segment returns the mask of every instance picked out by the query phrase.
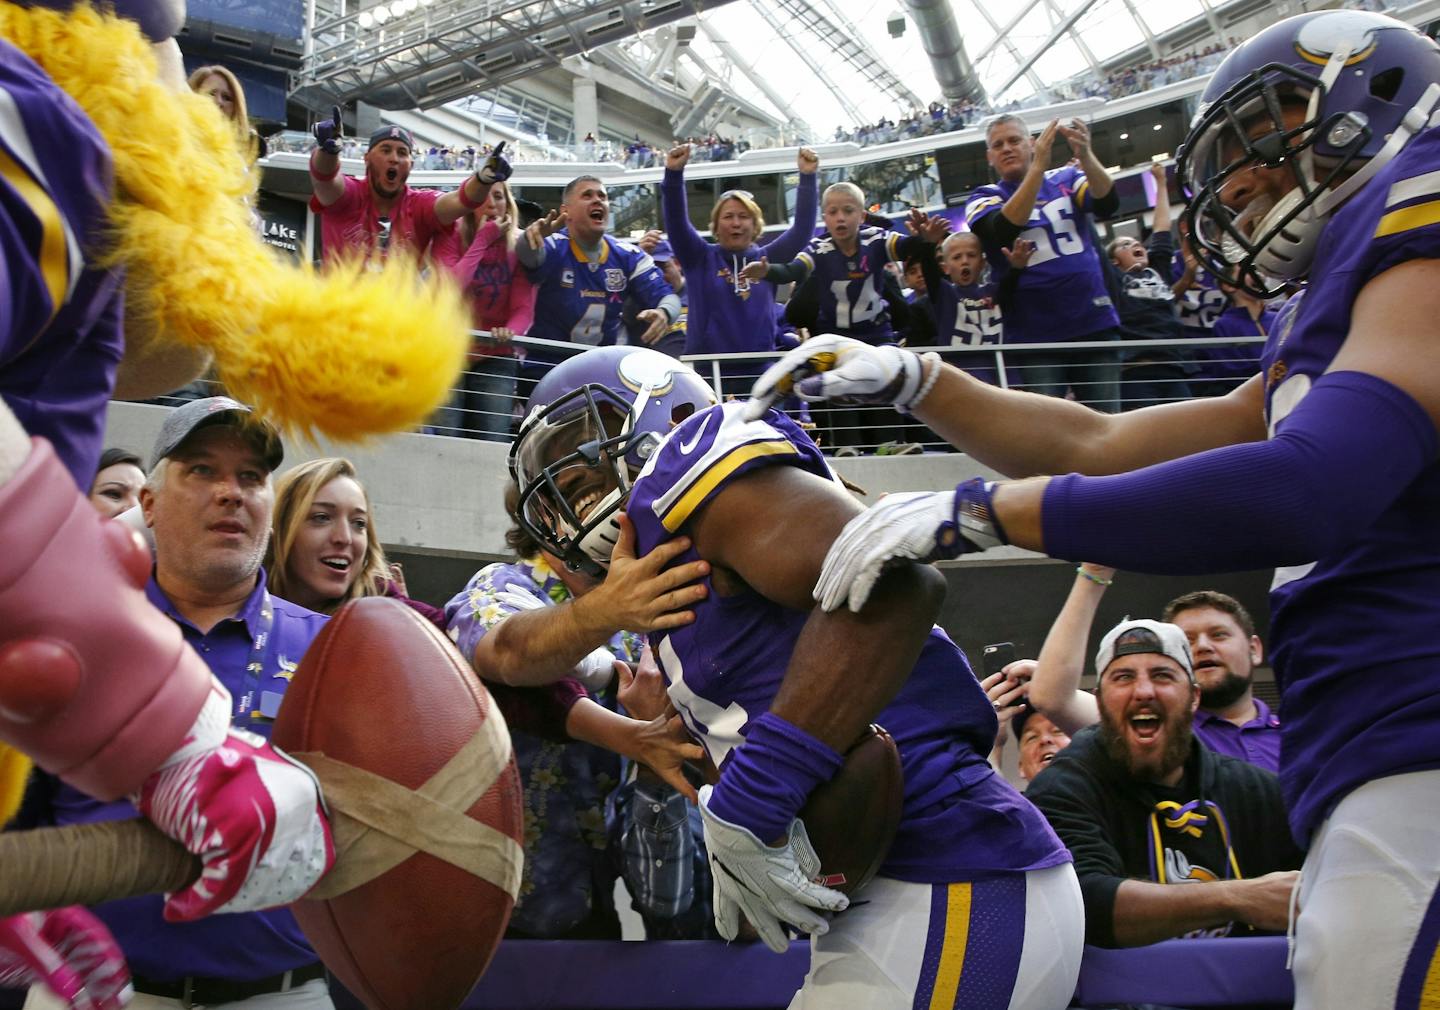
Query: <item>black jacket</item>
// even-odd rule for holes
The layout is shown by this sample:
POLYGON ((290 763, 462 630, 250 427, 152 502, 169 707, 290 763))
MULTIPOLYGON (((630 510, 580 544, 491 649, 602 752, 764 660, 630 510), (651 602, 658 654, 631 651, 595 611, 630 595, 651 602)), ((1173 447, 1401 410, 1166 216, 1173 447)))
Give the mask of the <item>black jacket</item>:
POLYGON ((1290 836, 1277 776, 1246 762, 1214 753, 1195 739, 1182 782, 1174 789, 1138 781, 1108 755, 1095 727, 1083 729, 1031 784, 1025 795, 1042 811, 1073 856, 1086 908, 1086 942, 1103 947, 1116 947, 1113 916, 1116 892, 1125 879, 1162 882, 1232 878, 1254 878, 1274 871, 1298 869, 1304 857, 1290 836), (1207 818, 1199 837, 1164 826, 1164 814, 1151 817, 1160 802, 1184 804, 1199 800, 1197 811, 1207 818), (1228 828, 1229 852, 1220 824, 1228 828))

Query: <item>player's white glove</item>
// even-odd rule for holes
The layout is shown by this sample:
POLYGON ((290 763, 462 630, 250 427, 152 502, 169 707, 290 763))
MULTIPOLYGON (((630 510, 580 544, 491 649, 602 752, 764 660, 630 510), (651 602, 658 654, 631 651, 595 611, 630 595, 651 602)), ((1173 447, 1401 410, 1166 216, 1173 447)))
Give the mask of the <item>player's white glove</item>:
MULTIPOLYGON (((590 691, 599 692, 611 683, 615 675, 614 665, 616 657, 608 649, 601 647, 591 652, 576 665, 572 674, 590 691)), ((539 609, 548 605, 544 600, 522 587, 512 586, 494 595, 497 601, 514 612, 539 609)))
POLYGON ((713 882, 713 909, 716 928, 723 938, 733 941, 739 933, 739 919, 742 912, 768 947, 779 954, 789 948, 784 923, 814 935, 824 935, 830 926, 824 913, 841 911, 848 906, 847 896, 813 882, 812 878, 820 872, 820 861, 799 818, 792 821, 786 845, 769 848, 750 831, 716 816, 707 806, 713 787, 706 785, 698 791, 706 846, 710 857, 713 882))
POLYGON ((874 346, 843 336, 825 334, 814 336, 786 354, 764 372, 753 386, 745 414, 747 420, 757 419, 777 400, 790 395, 812 402, 840 399, 850 402, 890 404, 907 411, 917 404, 933 383, 927 383, 927 374, 940 367, 938 357, 927 365, 918 354, 893 346, 874 346))
POLYGON ((897 560, 935 561, 1005 545, 1008 541, 990 506, 991 485, 978 478, 963 483, 953 491, 890 494, 848 522, 827 553, 813 596, 825 611, 833 611, 848 601, 850 611, 858 613, 887 564, 897 560))

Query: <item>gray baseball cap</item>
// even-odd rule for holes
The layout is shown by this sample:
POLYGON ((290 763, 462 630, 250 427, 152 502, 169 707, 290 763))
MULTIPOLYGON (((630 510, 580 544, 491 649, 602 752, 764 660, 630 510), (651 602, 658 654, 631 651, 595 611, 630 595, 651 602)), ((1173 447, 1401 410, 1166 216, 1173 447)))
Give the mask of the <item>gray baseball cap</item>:
POLYGON ((173 454, 194 431, 205 426, 219 424, 235 426, 253 443, 272 474, 283 461, 284 452, 282 440, 277 430, 273 425, 256 415, 251 407, 226 396, 215 396, 187 402, 170 412, 161 428, 154 447, 151 462, 152 468, 165 458, 173 454))

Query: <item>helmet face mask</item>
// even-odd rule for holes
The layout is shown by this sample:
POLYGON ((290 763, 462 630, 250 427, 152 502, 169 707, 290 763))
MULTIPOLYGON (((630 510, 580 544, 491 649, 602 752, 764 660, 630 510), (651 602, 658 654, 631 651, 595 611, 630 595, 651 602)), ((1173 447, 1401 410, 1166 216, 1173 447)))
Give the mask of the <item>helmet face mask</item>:
POLYGON ((619 534, 619 520, 635 478, 675 423, 716 401, 710 388, 690 367, 651 349, 609 347, 583 353, 560 364, 536 386, 528 415, 510 452, 510 470, 520 494, 514 517, 528 535, 572 569, 597 578, 604 575, 619 534))
POLYGON ((1388 162, 1425 123, 1440 94, 1440 47, 1410 26, 1386 16, 1358 11, 1330 11, 1299 15, 1276 23, 1239 47, 1214 73, 1179 159, 1178 172, 1190 199, 1183 218, 1196 256, 1218 278, 1263 298, 1282 292, 1285 282, 1304 276, 1311 266, 1323 228, 1335 210, 1388 162))

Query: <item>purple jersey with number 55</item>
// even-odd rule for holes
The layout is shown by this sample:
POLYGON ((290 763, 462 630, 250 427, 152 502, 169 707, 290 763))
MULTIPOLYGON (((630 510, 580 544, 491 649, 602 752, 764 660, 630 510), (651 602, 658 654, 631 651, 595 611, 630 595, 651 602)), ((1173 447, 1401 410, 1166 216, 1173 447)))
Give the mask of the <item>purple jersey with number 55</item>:
MULTIPOLYGON (((935 627, 900 694, 875 718, 893 735, 901 754, 905 783, 903 820, 881 874, 915 882, 945 882, 994 871, 1021 871, 1060 864, 1071 859, 1041 814, 989 767, 986 757, 997 731, 994 711, 958 647, 935 627)), ((750 722, 770 708, 808 613, 783 607, 748 589, 733 595, 720 595, 711 583, 709 596, 695 607, 694 623, 650 637, 676 709, 719 767, 743 741, 750 722)), ((742 403, 726 403, 695 414, 678 426, 649 460, 635 484, 627 508, 642 554, 682 531, 695 514, 753 471, 770 466, 793 466, 824 480, 835 480, 814 442, 788 418, 773 410, 754 423, 742 420, 742 403)), ((682 562, 697 557, 693 549, 681 557, 682 562)), ((770 521, 766 515, 756 515, 756 524, 770 521)))
MULTIPOLYGON (((1074 339, 1119 325, 1119 319, 1111 301, 1095 247, 1089 211, 1091 201, 1088 180, 1078 167, 1066 166, 1046 172, 1029 219, 1017 240, 1031 240, 1037 247, 1019 278, 1016 294, 1005 316, 1005 342, 1050 342, 1074 339)), ((976 188, 964 212, 971 226, 989 214, 998 213, 1014 193, 1017 185, 1004 181, 976 188)), ((997 285, 1011 268, 1001 249, 986 247, 986 254, 997 285)))
MULTIPOLYGON (((1281 776, 1293 831, 1302 844, 1343 796, 1358 785, 1380 777, 1440 767, 1440 641, 1434 633, 1440 619, 1440 464, 1433 461, 1388 507, 1368 530, 1342 549, 1307 565, 1277 570, 1271 592, 1273 661, 1283 700, 1281 776)), ((1353 305, 1371 279, 1409 260, 1440 260, 1440 128, 1422 133, 1335 215, 1323 232, 1306 291, 1286 305, 1274 325, 1261 362, 1266 388, 1266 421, 1272 435, 1338 355, 1351 328, 1353 305)))

